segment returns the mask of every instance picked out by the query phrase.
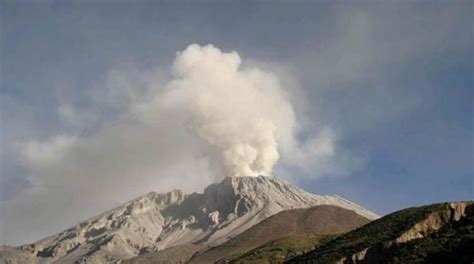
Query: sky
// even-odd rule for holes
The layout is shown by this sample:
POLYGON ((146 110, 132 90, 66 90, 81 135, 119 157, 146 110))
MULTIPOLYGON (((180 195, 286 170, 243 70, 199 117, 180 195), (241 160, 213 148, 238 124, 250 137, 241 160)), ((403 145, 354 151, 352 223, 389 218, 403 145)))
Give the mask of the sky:
POLYGON ((473 34, 472 1, 297 1, 293 3, 282 1, 118 1, 6 1, 0 1, 0 137, 0 244, 23 244, 35 241, 150 191, 166 192, 177 187, 187 192, 202 191, 204 187, 227 176, 270 174, 317 194, 338 194, 382 215, 407 207, 452 200, 472 200, 474 183, 473 34))

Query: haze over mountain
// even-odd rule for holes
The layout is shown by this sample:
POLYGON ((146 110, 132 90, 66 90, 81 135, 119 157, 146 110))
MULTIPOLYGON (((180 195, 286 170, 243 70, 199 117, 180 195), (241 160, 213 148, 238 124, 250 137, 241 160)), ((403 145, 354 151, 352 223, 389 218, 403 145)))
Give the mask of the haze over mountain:
MULTIPOLYGON (((155 72, 140 75, 138 83, 133 82, 121 87, 122 81, 113 79, 110 92, 121 93, 116 89, 124 89, 126 106, 113 111, 119 115, 112 125, 105 123, 91 134, 61 133, 44 140, 30 140, 17 146, 23 164, 31 175, 32 186, 5 203, 0 203, 2 214, 2 241, 37 240, 39 235, 51 230, 58 231, 50 218, 51 213, 63 215, 58 226, 75 223, 80 219, 79 212, 96 210, 95 214, 109 207, 118 205, 117 197, 129 197, 138 190, 149 191, 150 185, 162 189, 163 185, 195 191, 226 177, 271 175, 276 163, 286 168, 305 168, 311 164, 313 175, 332 175, 332 171, 343 171, 347 166, 357 166, 357 160, 345 156, 336 145, 336 135, 328 125, 320 125, 314 133, 304 133, 304 141, 300 140, 302 116, 297 116, 294 104, 283 79, 270 68, 258 65, 244 64, 241 56, 235 51, 224 51, 212 45, 190 44, 176 55, 164 77, 155 72), (36 215, 31 220, 25 221, 25 214, 36 215), (27 229, 19 235, 14 229, 27 229), (55 196, 67 196, 68 202, 55 196), (344 159, 340 164, 334 160, 344 159)), ((291 180, 293 174, 285 173, 286 178, 291 180)))
POLYGON ((474 4, 473 0, 349 1, 174 1, 0 0, 0 262, 79 264, 88 263, 193 262, 244 262, 248 261, 344 263, 474 263, 472 253, 474 234, 471 202, 453 202, 397 211, 405 208, 449 201, 465 201, 474 198, 474 104, 474 34, 472 27, 474 4), (374 213, 350 201, 363 205, 386 217, 379 219, 374 213))
MULTIPOLYGON (((212 246, 218 245, 250 228, 270 216, 282 211, 297 208, 305 208, 320 205, 332 205, 350 210, 366 219, 376 219, 377 215, 366 209, 336 195, 332 196, 311 194, 284 181, 271 177, 260 176, 258 177, 230 177, 217 184, 209 185, 202 194, 195 193, 187 195, 178 190, 163 194, 150 193, 98 216, 83 222, 60 233, 31 244, 18 248, 23 255, 30 251, 29 257, 37 256, 39 261, 46 263, 52 262, 71 263, 76 261, 97 262, 114 262, 150 252, 191 243, 212 246)), ((3 257, 9 255, 3 252, 3 257)))
POLYGON ((129 1, 112 4, 108 1, 68 1, 4 0, 0 2, 1 63, 0 116, 0 243, 12 245, 31 243, 153 190, 163 192, 178 188, 187 193, 198 192, 225 176, 267 174, 280 176, 314 193, 337 194, 366 205, 383 214, 411 206, 451 200, 465 200, 473 197, 473 110, 473 73, 472 0, 396 1, 296 1, 257 1, 129 1))

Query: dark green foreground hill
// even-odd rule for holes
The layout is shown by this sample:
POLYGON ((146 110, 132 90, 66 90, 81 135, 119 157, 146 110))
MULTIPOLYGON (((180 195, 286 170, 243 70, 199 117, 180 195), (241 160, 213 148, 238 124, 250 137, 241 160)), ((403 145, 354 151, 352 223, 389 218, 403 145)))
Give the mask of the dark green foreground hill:
POLYGON ((474 206, 472 201, 468 202, 445 203, 401 210, 374 221, 364 226, 340 236, 323 244, 310 252, 289 260, 288 263, 394 263, 473 263, 474 259, 474 206))
POLYGON ((282 263, 290 258, 297 256, 314 249, 338 235, 320 235, 300 234, 298 235, 293 235, 270 242, 231 260, 230 261, 231 264, 244 263, 249 264, 253 263, 258 264, 282 263))

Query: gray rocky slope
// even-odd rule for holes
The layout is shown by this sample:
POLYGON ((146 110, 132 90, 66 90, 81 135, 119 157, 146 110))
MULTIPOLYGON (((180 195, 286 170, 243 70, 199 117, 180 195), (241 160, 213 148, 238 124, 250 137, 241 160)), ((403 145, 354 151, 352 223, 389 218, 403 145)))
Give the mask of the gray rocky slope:
MULTIPOLYGON (((29 252, 29 257, 36 256, 35 261, 42 263, 93 263, 116 262, 142 254, 175 246, 192 243, 196 244, 217 245, 239 234, 268 217, 284 210, 309 207, 324 204, 333 205, 349 209, 369 219, 374 219, 378 216, 364 208, 338 196, 318 195, 307 192, 276 178, 259 176, 261 177, 240 177, 226 178, 222 182, 208 186, 203 193, 183 194, 179 189, 163 194, 152 192, 129 202, 119 207, 92 218, 62 232, 34 243, 15 248, 23 254, 29 252)), ((0 249, 0 259, 10 256, 13 261, 10 247, 9 254, 3 254, 0 249)))

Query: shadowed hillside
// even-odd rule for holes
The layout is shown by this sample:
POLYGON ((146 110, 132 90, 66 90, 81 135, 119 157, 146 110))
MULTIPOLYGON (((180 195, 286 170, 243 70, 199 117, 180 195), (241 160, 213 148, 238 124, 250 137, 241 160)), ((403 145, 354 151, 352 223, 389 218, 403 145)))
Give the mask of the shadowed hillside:
POLYGON ((248 252, 238 257, 231 260, 230 263, 235 264, 260 264, 281 263, 291 258, 312 250, 338 235, 319 235, 299 234, 272 241, 262 246, 248 252))
POLYGON ((343 233, 366 224, 369 220, 349 210, 334 206, 323 205, 305 209, 297 209, 285 211, 275 215, 265 220, 239 235, 220 245, 203 252, 199 252, 191 259, 190 263, 208 263, 219 260, 225 259, 229 260, 251 250, 261 246, 271 241, 298 234, 312 234, 317 235, 343 233))
POLYGON ((456 203, 445 203, 406 209, 393 213, 346 234, 340 236, 320 246, 313 251, 292 259, 287 263, 415 263, 472 263, 474 256, 472 250, 474 243, 474 207, 472 202, 460 202, 456 203))

